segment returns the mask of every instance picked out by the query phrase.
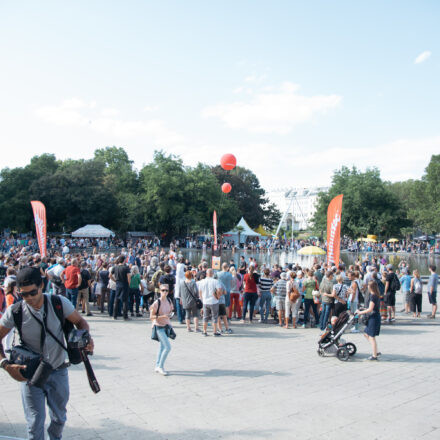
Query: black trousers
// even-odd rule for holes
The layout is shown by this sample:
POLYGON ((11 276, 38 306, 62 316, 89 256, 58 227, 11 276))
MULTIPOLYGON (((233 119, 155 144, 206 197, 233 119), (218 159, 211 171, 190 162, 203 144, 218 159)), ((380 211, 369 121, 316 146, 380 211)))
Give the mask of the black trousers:
POLYGON ((123 315, 124 319, 128 317, 128 306, 129 292, 129 288, 128 284, 125 284, 120 282, 116 282, 116 296, 115 294, 116 299, 114 309, 114 315, 112 316, 116 317, 117 316, 117 312, 120 302, 122 305, 123 315))

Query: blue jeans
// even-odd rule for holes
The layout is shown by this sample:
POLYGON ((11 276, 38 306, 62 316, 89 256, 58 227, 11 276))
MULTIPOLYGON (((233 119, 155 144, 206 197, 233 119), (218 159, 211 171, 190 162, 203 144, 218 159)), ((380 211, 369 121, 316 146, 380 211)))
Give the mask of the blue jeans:
POLYGON ((260 318, 265 321, 267 321, 270 312, 271 304, 272 297, 270 292, 268 290, 267 292, 263 291, 261 294, 260 301, 260 318))
POLYGON ((78 292, 78 288, 73 288, 75 289, 66 289, 66 293, 68 298, 72 303, 75 309, 76 309, 77 303, 78 292))
POLYGON ((130 312, 133 313, 133 309, 134 303, 136 306, 136 314, 139 314, 140 298, 140 290, 138 289, 134 289, 130 288, 129 291, 129 304, 130 312))
POLYGON ((306 325, 309 320, 310 307, 312 307, 313 312, 315 317, 315 322, 317 323, 319 318, 317 310, 317 307, 313 300, 314 299, 309 299, 305 298, 304 301, 304 325, 305 323, 306 325))
POLYGON ((180 323, 183 323, 185 319, 185 315, 186 313, 182 306, 180 302, 180 298, 175 298, 175 309, 177 313, 178 319, 180 323))
POLYGON ((330 314, 331 308, 332 308, 332 304, 330 303, 323 303, 322 305, 322 309, 319 322, 320 324, 320 328, 323 332, 325 330, 327 325, 330 314))
POLYGON ((69 385, 67 368, 61 370, 52 372, 43 388, 36 387, 25 383, 21 383, 21 392, 22 400, 28 431, 28 439, 33 440, 44 440, 45 436, 44 431, 46 411, 45 405, 47 400, 51 422, 48 428, 48 432, 50 440, 57 440, 62 438, 62 433, 64 425, 66 421, 66 406, 69 399, 69 385))
POLYGON ((157 327, 157 333, 159 340, 160 344, 156 362, 156 367, 158 367, 163 368, 165 362, 168 355, 171 350, 171 345, 170 343, 164 327, 157 327))
POLYGON ((248 306, 249 303, 249 318, 251 322, 253 319, 254 310, 255 304, 258 298, 258 296, 256 292, 246 292, 244 293, 243 312, 243 320, 245 320, 248 306))

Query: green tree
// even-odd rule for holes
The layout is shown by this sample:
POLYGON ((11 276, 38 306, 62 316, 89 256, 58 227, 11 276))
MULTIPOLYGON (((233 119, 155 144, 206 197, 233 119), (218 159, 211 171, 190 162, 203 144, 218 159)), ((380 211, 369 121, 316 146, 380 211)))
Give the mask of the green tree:
POLYGON ((339 194, 344 194, 341 227, 341 233, 350 237, 355 238, 369 234, 375 234, 385 237, 389 237, 400 233, 401 228, 409 226, 410 222, 398 198, 381 179, 379 170, 375 168, 368 169, 364 172, 359 171, 356 167, 351 168, 343 167, 332 176, 332 184, 328 192, 321 193, 318 198, 317 209, 313 221, 315 231, 319 233, 326 230, 327 220, 327 209, 331 200, 339 194))
POLYGON ((225 182, 230 182, 232 189, 229 195, 237 204, 241 214, 246 220, 252 229, 262 225, 270 230, 276 226, 281 218, 281 214, 274 204, 270 204, 265 194, 264 190, 260 185, 259 180, 253 172, 245 168, 237 166, 233 171, 224 171, 220 166, 212 167, 212 171, 216 177, 220 185, 225 182))
POLYGON ((55 173, 60 164, 52 154, 44 154, 40 156, 34 156, 28 165, 22 168, 20 167, 12 169, 6 168, 0 171, 0 212, 2 213, 0 217, 0 228, 12 228, 22 232, 30 231, 33 226, 33 216, 30 201, 32 200, 30 188, 35 181, 48 178, 55 173))

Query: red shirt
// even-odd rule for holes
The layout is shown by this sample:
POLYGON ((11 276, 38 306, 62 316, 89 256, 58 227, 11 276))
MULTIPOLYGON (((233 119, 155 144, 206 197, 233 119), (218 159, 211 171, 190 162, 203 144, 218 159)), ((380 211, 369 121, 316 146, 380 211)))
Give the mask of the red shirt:
POLYGON ((251 277, 249 273, 248 273, 244 275, 244 282, 245 286, 244 291, 246 293, 257 293, 257 285, 255 280, 256 276, 255 274, 251 277))
POLYGON ((78 283, 79 279, 78 276, 80 273, 80 268, 75 266, 71 265, 64 270, 65 283, 64 283, 66 288, 69 289, 74 289, 78 287, 78 283))

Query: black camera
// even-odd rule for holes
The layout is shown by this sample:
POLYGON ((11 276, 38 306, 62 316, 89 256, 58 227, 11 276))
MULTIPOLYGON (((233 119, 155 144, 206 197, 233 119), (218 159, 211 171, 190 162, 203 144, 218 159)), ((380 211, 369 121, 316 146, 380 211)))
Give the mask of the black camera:
POLYGON ((82 350, 83 349, 89 344, 91 339, 90 335, 88 331, 83 329, 74 329, 69 333, 68 340, 68 344, 69 348, 74 349, 82 350))

